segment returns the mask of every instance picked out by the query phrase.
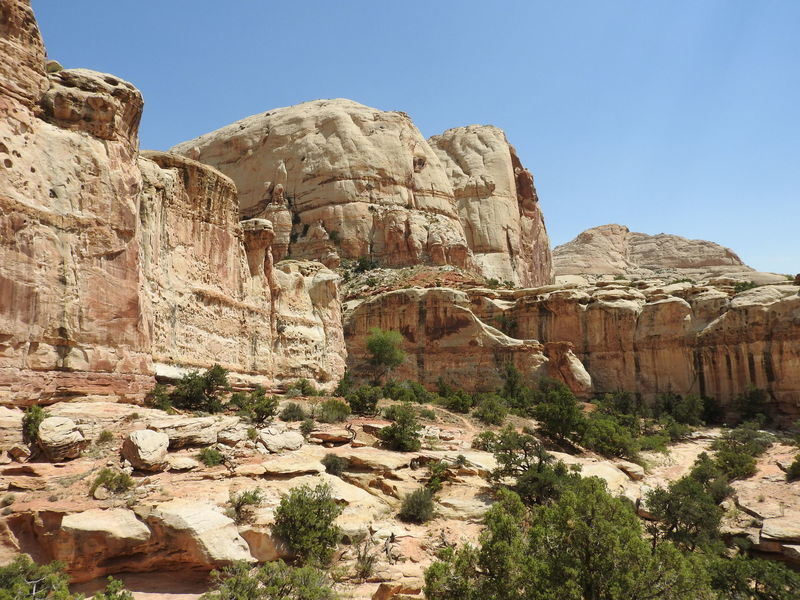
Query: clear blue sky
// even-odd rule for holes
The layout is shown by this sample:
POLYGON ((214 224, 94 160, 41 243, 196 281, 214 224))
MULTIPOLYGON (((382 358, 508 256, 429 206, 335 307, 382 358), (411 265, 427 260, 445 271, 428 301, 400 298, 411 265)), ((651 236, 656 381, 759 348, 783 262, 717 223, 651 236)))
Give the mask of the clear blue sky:
POLYGON ((800 2, 793 0, 722 0, 422 1, 236 1, 32 0, 51 57, 68 67, 84 67, 116 74, 141 88, 146 102, 141 131, 142 148, 163 149, 254 113, 318 98, 346 97, 385 110, 402 110, 410 114, 426 137, 467 123, 492 124, 503 128, 534 176, 553 244, 563 243, 588 227, 615 222, 649 234, 664 232, 716 241, 732 248, 757 269, 789 273, 800 272, 800 2))

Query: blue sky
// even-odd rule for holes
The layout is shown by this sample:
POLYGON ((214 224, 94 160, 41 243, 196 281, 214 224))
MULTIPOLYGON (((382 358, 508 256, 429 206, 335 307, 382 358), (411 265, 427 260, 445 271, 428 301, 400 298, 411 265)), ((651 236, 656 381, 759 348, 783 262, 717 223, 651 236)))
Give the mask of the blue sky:
POLYGON ((564 243, 588 227, 615 222, 648 234, 664 232, 715 241, 732 248, 757 269, 788 273, 800 273, 800 2, 792 0, 708 0, 416 1, 230 1, 32 0, 50 56, 68 68, 83 67, 116 74, 139 86, 146 100, 141 129, 141 148, 163 149, 254 113, 318 98, 347 97, 379 109, 407 111, 426 137, 452 127, 476 123, 500 126, 533 173, 553 244, 564 243))

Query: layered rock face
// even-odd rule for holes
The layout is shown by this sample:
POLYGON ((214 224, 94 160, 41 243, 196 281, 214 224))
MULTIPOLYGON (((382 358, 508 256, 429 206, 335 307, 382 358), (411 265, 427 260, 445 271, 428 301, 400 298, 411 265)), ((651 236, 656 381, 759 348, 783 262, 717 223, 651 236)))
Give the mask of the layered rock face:
POLYGON ((275 380, 297 375, 330 382, 341 374, 344 363, 336 275, 322 267, 284 267, 309 274, 293 278, 273 276, 272 227, 267 221, 240 226, 236 186, 214 168, 175 155, 152 153, 138 157, 138 127, 143 104, 141 94, 130 84, 110 75, 79 69, 45 75, 44 50, 28 2, 3 1, 0 106, 0 403, 29 404, 79 396, 125 396, 138 399, 152 387, 154 373, 175 374, 174 367, 203 368, 219 363, 237 373, 275 380), (285 344, 276 328, 280 315, 296 326, 289 355, 275 356, 285 344))
POLYGON ((440 160, 453 186, 457 210, 471 250, 480 271, 485 277, 505 281, 524 287, 543 285, 552 282, 552 268, 549 241, 531 173, 521 165, 515 150, 508 142, 504 133, 496 127, 475 125, 448 130, 441 135, 430 138, 429 142, 440 160))
POLYGON ((679 236, 666 234, 650 235, 632 232, 626 226, 611 224, 588 229, 573 240, 554 249, 553 260, 556 275, 615 275, 638 276, 658 275, 666 277, 670 275, 696 277, 709 274, 753 272, 731 249, 703 240, 690 240, 679 236))
POLYGON ((274 252, 277 260, 287 255, 317 259, 333 267, 343 258, 372 257, 388 267, 420 264, 453 265, 474 270, 487 277, 525 285, 549 284, 552 277, 549 241, 530 172, 525 169, 499 128, 477 126, 455 129, 426 141, 405 113, 379 111, 346 99, 313 101, 256 115, 177 146, 172 150, 216 167, 233 179, 239 189, 242 215, 272 220, 275 230, 274 252))
POLYGON ((276 260, 291 248, 291 256, 318 258, 330 266, 338 264, 338 257, 355 258, 368 255, 388 265, 407 265, 422 262, 467 266, 470 260, 466 240, 453 204, 452 188, 436 155, 405 113, 379 111, 345 99, 314 101, 253 116, 172 148, 177 152, 216 167, 236 181, 243 216, 268 218, 276 224, 276 260))

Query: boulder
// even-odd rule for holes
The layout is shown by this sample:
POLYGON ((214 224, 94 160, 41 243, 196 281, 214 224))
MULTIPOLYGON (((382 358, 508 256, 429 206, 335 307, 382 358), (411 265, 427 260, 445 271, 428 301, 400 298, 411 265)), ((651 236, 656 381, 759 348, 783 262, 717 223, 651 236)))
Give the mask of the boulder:
POLYGON ((40 424, 38 435, 38 444, 49 460, 56 462, 76 458, 80 456, 83 450, 88 445, 89 440, 85 439, 74 421, 65 417, 47 417, 40 424))
POLYGON ((168 466, 167 453, 170 440, 166 433, 150 430, 138 430, 130 433, 123 443, 121 450, 123 458, 129 461, 135 469, 150 471, 163 471, 168 466))
POLYGON ((781 517, 769 518, 764 519, 760 535, 761 539, 793 543, 800 543, 800 513, 794 512, 781 517))
POLYGON ((304 444, 305 440, 303 436, 299 431, 291 430, 286 430, 282 427, 277 426, 273 426, 259 431, 258 439, 257 443, 268 452, 273 453, 278 453, 289 450, 297 450, 304 444))
POLYGON ((159 419, 153 419, 148 424, 149 429, 166 434, 169 440, 169 447, 172 449, 190 446, 207 446, 217 443, 220 431, 226 430, 239 423, 239 417, 219 416, 198 417, 190 416, 166 416, 159 419))

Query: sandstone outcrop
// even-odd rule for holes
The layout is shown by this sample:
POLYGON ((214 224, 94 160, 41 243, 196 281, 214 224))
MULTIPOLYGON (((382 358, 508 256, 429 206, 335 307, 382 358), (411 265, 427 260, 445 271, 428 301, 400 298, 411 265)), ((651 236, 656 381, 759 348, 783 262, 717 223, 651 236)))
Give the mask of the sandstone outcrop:
POLYGON ((272 385, 288 378, 305 377, 324 383, 336 381, 344 367, 336 275, 319 267, 281 267, 303 275, 275 277, 271 249, 274 228, 265 221, 241 227, 236 187, 223 173, 181 156, 165 153, 138 153, 138 127, 144 101, 135 86, 114 76, 77 68, 45 74, 44 48, 28 3, 22 0, 3 1, 0 101, 0 350, 0 403, 24 405, 77 397, 141 399, 154 383, 153 375, 168 377, 220 363, 245 382, 272 385), (295 324, 290 343, 277 332, 280 318, 295 324))
POLYGON ((709 241, 687 239, 676 235, 662 234, 654 235, 632 232, 625 226, 613 224, 588 229, 569 242, 553 249, 553 262, 556 275, 595 275, 685 277, 696 279, 709 274, 732 273, 746 274, 753 271, 731 250, 709 241))
POLYGON ((312 101, 255 115, 174 147, 173 151, 214 166, 236 181, 243 216, 269 218, 275 225, 276 260, 284 254, 321 260, 332 267, 338 264, 338 258, 370 256, 387 265, 406 265, 424 262, 465 266, 471 259, 460 221, 454 207, 452 188, 438 158, 406 114, 398 112, 383 112, 345 99, 312 101))
POLYGON ((449 130, 428 140, 439 158, 452 184, 457 211, 479 270, 485 277, 510 282, 518 286, 527 287, 549 284, 552 280, 550 244, 531 173, 523 167, 514 149, 508 142, 504 133, 496 127, 473 125, 449 130))
POLYGON ((534 340, 514 339, 478 318, 471 308, 469 296, 464 292, 447 288, 414 288, 383 293, 365 300, 348 303, 345 315, 345 335, 348 341, 348 359, 351 366, 365 375, 369 375, 367 361, 366 340, 372 328, 397 331, 404 335, 404 348, 410 357, 392 373, 394 377, 416 380, 428 386, 434 386, 440 377, 456 382, 466 389, 475 388, 487 390, 494 389, 500 384, 499 367, 506 362, 512 362, 527 376, 539 376, 546 375, 544 347, 534 340))

